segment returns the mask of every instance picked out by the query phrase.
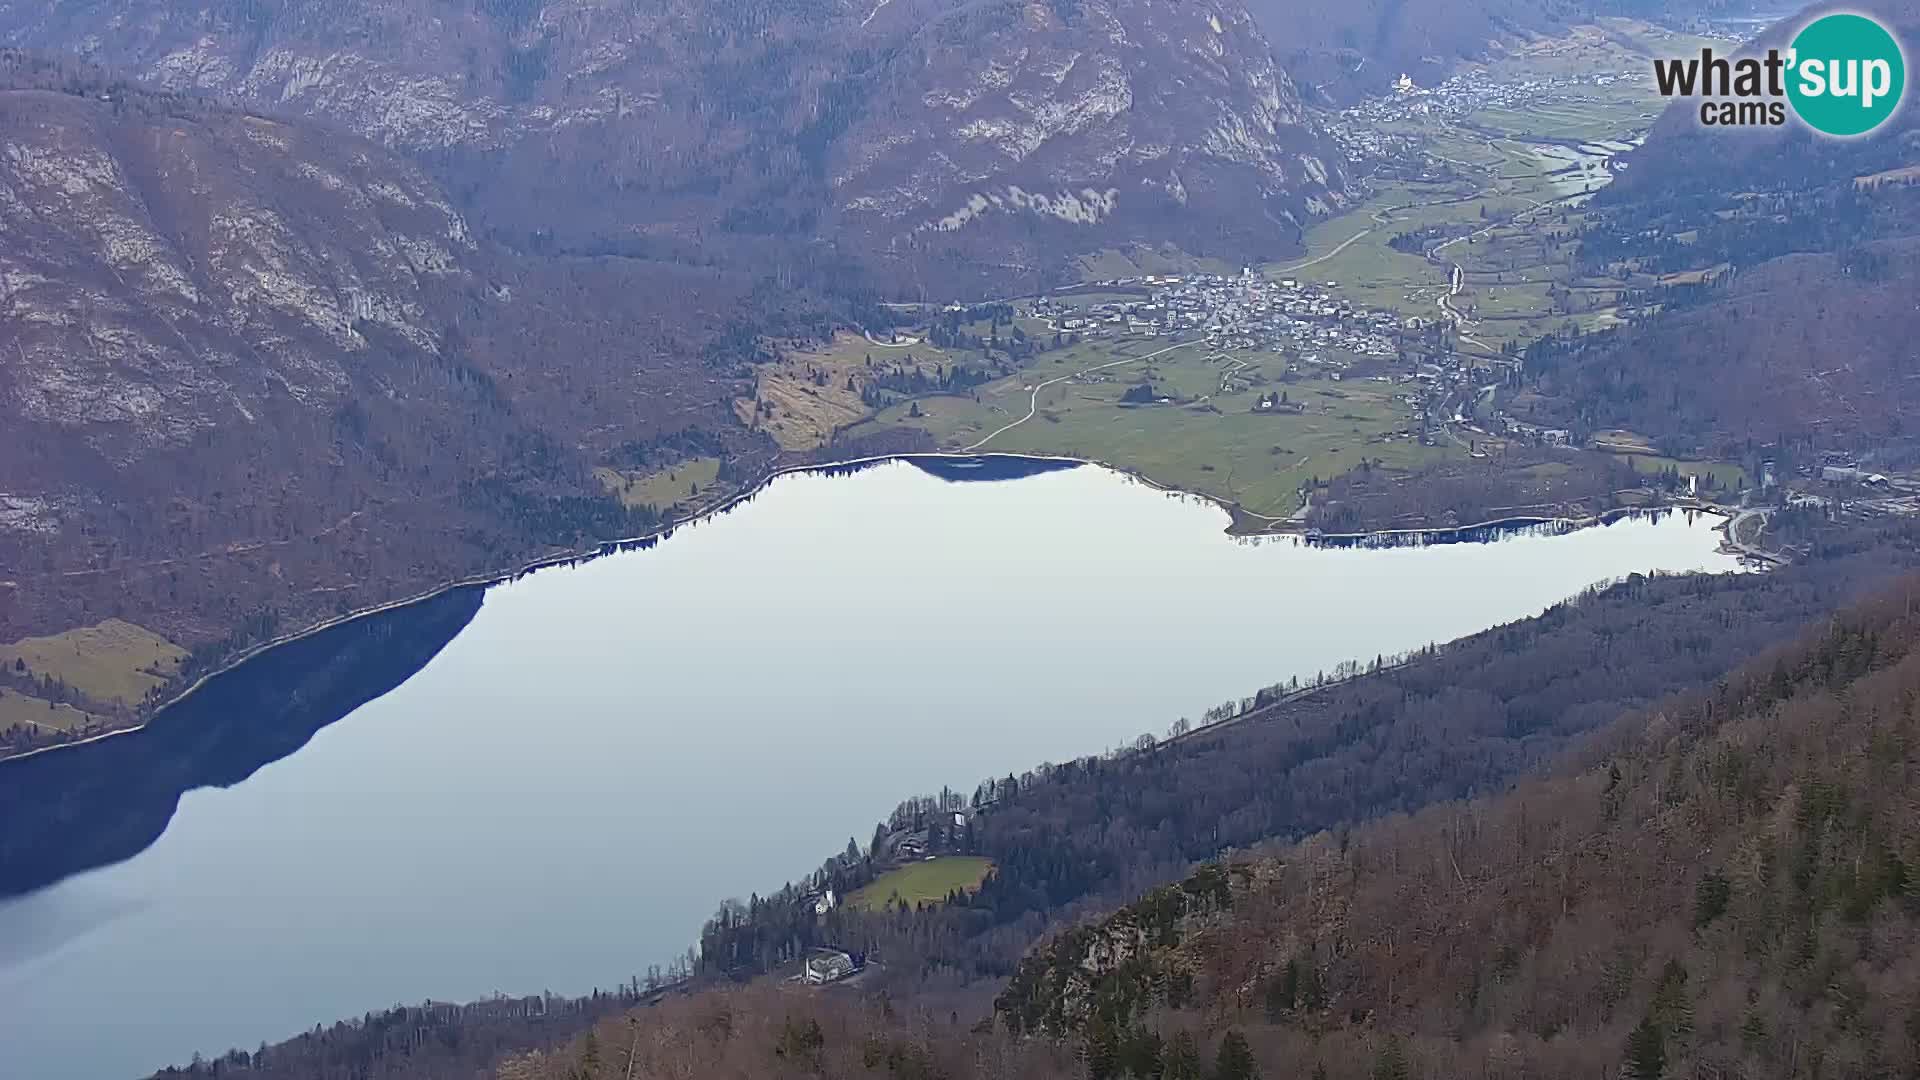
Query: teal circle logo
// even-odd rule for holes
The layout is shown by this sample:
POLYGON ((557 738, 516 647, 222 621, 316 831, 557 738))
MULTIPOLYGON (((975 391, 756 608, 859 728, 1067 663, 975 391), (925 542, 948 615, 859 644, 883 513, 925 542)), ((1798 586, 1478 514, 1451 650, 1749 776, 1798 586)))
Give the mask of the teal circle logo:
POLYGON ((1843 13, 1824 16, 1808 24, 1794 39, 1789 56, 1788 97, 1797 115, 1814 130, 1837 138, 1864 135, 1887 121, 1899 107, 1905 88, 1905 62, 1900 44, 1888 30, 1872 19, 1859 14, 1843 13))

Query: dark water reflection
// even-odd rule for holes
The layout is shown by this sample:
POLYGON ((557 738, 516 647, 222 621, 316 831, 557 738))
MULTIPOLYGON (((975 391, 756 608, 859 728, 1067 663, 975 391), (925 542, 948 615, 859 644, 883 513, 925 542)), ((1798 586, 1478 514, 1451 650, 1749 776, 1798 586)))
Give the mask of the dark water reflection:
POLYGON ((265 652, 239 669, 217 676, 141 730, 0 765, 0 896, 19 895, 80 871, 130 858, 158 839, 186 791, 239 784, 264 765, 297 751, 321 728, 404 682, 452 640, 480 610, 483 588, 468 587, 374 617, 342 624, 265 652))
POLYGON ((487 590, 469 589, 341 627, 264 655, 170 710, 144 732, 0 767, 0 885, 26 894, 0 904, 0 1039, 7 1076, 123 1076, 398 1002, 610 985, 683 949, 719 898, 779 885, 870 828, 902 796, 1111 747, 1261 685, 1454 637, 1535 612, 1593 582, 1643 571, 1731 570, 1709 519, 1677 515, 1486 544, 1352 551, 1228 538, 1224 511, 1097 468, 999 460, 880 464, 783 478, 737 509, 631 552, 541 571, 487 590))

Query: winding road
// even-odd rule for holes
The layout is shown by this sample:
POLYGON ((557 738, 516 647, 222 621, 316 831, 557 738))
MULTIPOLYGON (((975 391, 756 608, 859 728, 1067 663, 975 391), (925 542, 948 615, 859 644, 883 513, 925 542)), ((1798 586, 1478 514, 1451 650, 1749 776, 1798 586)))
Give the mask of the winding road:
POLYGON ((1289 273, 1322 263, 1339 255, 1348 247, 1371 234, 1374 230, 1366 229, 1357 233, 1328 252, 1324 255, 1273 271, 1279 273, 1289 273))
POLYGON ((1031 420, 1037 413, 1038 394, 1050 386, 1093 372, 1151 359, 1199 343, 1194 341, 1175 344, 1146 355, 1125 358, 1094 366, 1038 383, 1031 390, 1029 412, 1024 416, 990 433, 972 445, 962 448, 961 453, 970 453, 976 451, 998 436, 1031 420))

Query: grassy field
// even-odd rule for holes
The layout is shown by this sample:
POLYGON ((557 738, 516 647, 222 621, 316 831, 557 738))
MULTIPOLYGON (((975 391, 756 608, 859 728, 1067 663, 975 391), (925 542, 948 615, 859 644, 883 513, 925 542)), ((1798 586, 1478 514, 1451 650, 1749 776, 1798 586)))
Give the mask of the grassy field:
POLYGON ((596 469, 595 475, 607 489, 629 507, 649 505, 662 509, 684 502, 711 488, 717 479, 720 463, 719 459, 702 457, 689 460, 671 468, 652 473, 622 473, 609 468, 596 469))
POLYGON ((12 669, 23 660, 30 674, 53 676, 95 701, 136 707, 151 689, 165 683, 177 670, 188 654, 161 636, 119 619, 109 619, 95 626, 79 628, 46 637, 24 639, 10 645, 0 645, 0 663, 12 669))
POLYGON ((10 690, 0 689, 0 731, 18 725, 38 729, 44 732, 63 732, 75 730, 98 718, 65 704, 54 706, 42 699, 10 690))
POLYGON ((1395 233, 1451 221, 1459 211, 1432 204, 1457 197, 1458 193, 1442 185, 1410 184, 1383 185, 1369 200, 1347 214, 1317 224, 1308 230, 1304 257, 1261 268, 1268 279, 1298 279, 1320 284, 1338 282, 1336 292, 1366 306, 1432 316, 1435 299, 1446 283, 1446 271, 1418 255, 1399 252, 1388 245, 1395 233))
POLYGON ((918 904, 944 902, 954 889, 976 890, 993 870, 992 861, 982 857, 946 856, 903 866, 883 875, 867 886, 849 895, 845 900, 850 906, 867 911, 883 911, 894 905, 904 905, 910 908, 918 904))
POLYGON ((1680 459, 1651 454, 1630 453, 1621 455, 1640 473, 1655 474, 1674 467, 1683 475, 1712 476, 1720 487, 1729 491, 1737 490, 1748 481, 1745 469, 1737 463, 1680 459))
MULTIPOLYGON (((1288 356, 1247 351, 1221 352, 1195 345, 1055 384, 1041 391, 1035 418, 993 437, 982 449, 1074 455, 1134 470, 1161 483, 1221 498, 1261 517, 1284 517, 1299 507, 1298 490, 1315 476, 1323 479, 1359 466, 1363 459, 1392 467, 1413 467, 1452 452, 1400 436, 1413 422, 1403 386, 1369 379, 1336 380, 1306 372, 1289 372, 1288 356), (1126 405, 1119 400, 1128 388, 1145 380, 1174 404, 1126 405), (1300 411, 1255 412, 1254 405, 1265 393, 1283 393, 1300 411)), ((909 418, 905 405, 882 411, 875 424, 918 428, 931 433, 943 448, 966 448, 1027 413, 1033 385, 1100 364, 1167 349, 1166 339, 1094 341, 1052 355, 1016 376, 982 386, 975 397, 943 397, 920 401, 921 418, 909 418)))
POLYGON ((745 423, 766 430, 784 450, 807 450, 828 444, 837 429, 857 421, 869 414, 860 389, 870 368, 867 361, 879 366, 911 361, 928 365, 950 363, 959 355, 904 338, 897 344, 876 344, 857 334, 842 332, 828 345, 816 350, 790 353, 778 363, 761 366, 758 377, 757 400, 736 400, 735 411, 745 423))

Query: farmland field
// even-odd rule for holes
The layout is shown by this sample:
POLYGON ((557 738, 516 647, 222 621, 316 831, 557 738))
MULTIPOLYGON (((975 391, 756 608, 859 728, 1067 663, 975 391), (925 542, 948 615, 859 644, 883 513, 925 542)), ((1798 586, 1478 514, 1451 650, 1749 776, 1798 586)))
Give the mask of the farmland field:
POLYGON ((1576 278, 1572 267, 1574 244, 1556 239, 1578 232, 1581 198, 1612 179, 1603 155, 1627 146, 1649 127, 1662 102, 1648 76, 1648 57, 1698 49, 1701 40, 1627 20, 1605 20, 1563 39, 1543 39, 1474 70, 1488 84, 1511 84, 1572 76, 1581 82, 1542 92, 1524 107, 1485 107, 1459 115, 1414 113, 1379 124, 1380 131, 1412 141, 1430 160, 1430 168, 1374 180, 1371 197, 1346 213, 1309 228, 1305 256, 1263 268, 1268 277, 1303 277, 1319 284, 1337 281, 1336 296, 1410 316, 1437 317, 1450 263, 1459 263, 1479 296, 1463 298, 1463 334, 1489 348, 1526 343, 1574 323, 1589 329, 1608 324, 1617 294, 1576 278), (1461 239, 1434 260, 1390 247, 1396 235, 1437 228, 1461 239))
POLYGON ((1407 469, 1452 452, 1445 448, 1423 446, 1407 433, 1416 425, 1400 384, 1353 378, 1341 380, 1291 361, 1283 354, 1245 350, 1218 351, 1197 343, 1145 358, 1170 346, 1163 338, 1092 342, 1045 356, 1025 372, 979 387, 974 395, 921 399, 917 418, 902 404, 881 411, 874 424, 927 430, 943 448, 1055 454, 1095 460, 1145 475, 1157 482, 1227 501, 1258 517, 1283 518, 1299 508, 1301 486, 1368 464, 1407 469), (1171 400, 1157 404, 1126 404, 1121 395, 1143 382, 1171 400), (997 434, 993 433, 1026 415, 1035 384, 1064 376, 1074 376, 1040 391, 1034 418, 997 434), (1262 412, 1254 407, 1263 395, 1286 395, 1287 409, 1262 412), (1130 357, 1138 361, 1080 375, 1074 372, 1130 357))
POLYGON ((65 704, 53 705, 42 699, 10 690, 0 690, 0 732, 18 724, 42 732, 70 732, 97 721, 98 718, 65 704))
POLYGON ((946 856, 906 865, 884 874, 869 885, 849 895, 845 901, 853 907, 870 911, 882 911, 895 904, 912 907, 922 903, 943 902, 956 889, 971 891, 977 888, 993 870, 993 863, 987 858, 968 856, 946 856))
POLYGON ((818 349, 791 353, 777 363, 765 365, 759 370, 755 400, 736 400, 735 411, 744 423, 764 430, 785 450, 806 450, 828 444, 839 429, 866 416, 869 411, 860 391, 870 371, 891 364, 945 364, 959 357, 907 336, 881 345, 856 334, 843 332, 818 349))
POLYGON ((159 635, 120 619, 109 619, 95 626, 78 628, 46 637, 30 638, 8 645, 0 645, 0 663, 35 676, 52 676, 97 702, 131 707, 139 705, 150 690, 163 684, 175 673, 188 654, 159 635))
POLYGON ((698 497, 702 491, 711 489, 718 478, 720 462, 717 458, 704 457, 690 459, 669 468, 650 473, 623 473, 610 468, 596 469, 596 475, 611 494, 630 507, 649 505, 658 508, 670 507, 698 497))

